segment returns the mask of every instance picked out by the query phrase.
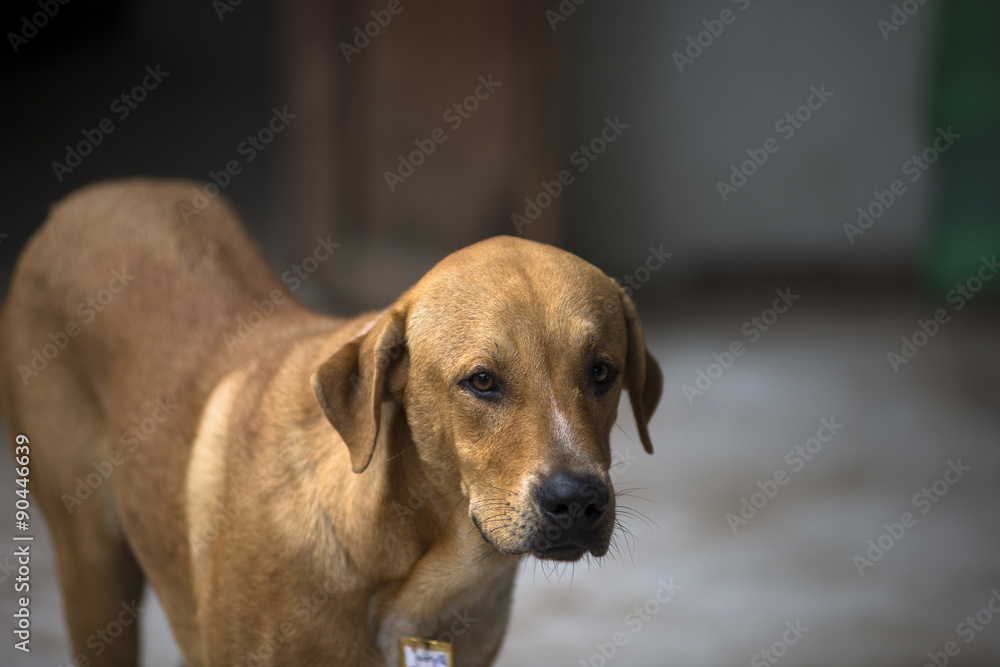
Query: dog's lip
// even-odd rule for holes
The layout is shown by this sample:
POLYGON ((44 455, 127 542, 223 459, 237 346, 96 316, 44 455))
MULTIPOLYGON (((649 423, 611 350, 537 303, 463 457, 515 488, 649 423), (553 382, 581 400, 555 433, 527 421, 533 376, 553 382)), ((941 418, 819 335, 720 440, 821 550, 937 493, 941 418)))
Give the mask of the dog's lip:
POLYGON ((535 557, 548 560, 565 561, 576 561, 583 557, 588 551, 586 547, 575 544, 565 544, 552 547, 543 550, 534 548, 531 552, 535 557))
POLYGON ((577 544, 564 544, 543 549, 531 546, 525 546, 521 548, 506 548, 495 543, 487 536, 483 534, 483 538, 491 547, 504 554, 518 556, 528 554, 540 559, 549 560, 571 562, 579 560, 589 552, 598 557, 603 556, 607 551, 607 547, 590 547, 577 544))
POLYGON ((589 553, 596 557, 601 557, 606 554, 610 546, 610 538, 602 539, 596 535, 591 539, 584 541, 563 542, 545 547, 534 545, 530 550, 533 555, 539 558, 564 561, 574 561, 582 558, 585 554, 589 553))

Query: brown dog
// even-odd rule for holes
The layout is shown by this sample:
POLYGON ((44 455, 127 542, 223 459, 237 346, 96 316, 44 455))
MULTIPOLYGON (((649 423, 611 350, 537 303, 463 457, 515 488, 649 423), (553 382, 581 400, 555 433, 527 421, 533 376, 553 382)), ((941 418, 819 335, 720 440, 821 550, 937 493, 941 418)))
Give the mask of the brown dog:
POLYGON ((226 205, 216 200, 188 226, 178 208, 191 203, 192 183, 133 180, 86 187, 60 203, 21 254, 0 322, 0 401, 11 437, 23 433, 31 439, 31 492, 52 526, 76 664, 136 665, 138 625, 121 617, 140 600, 145 578, 152 582, 189 665, 396 665, 402 637, 452 641, 457 666, 487 665, 496 657, 506 629, 516 566, 525 555, 567 561, 606 553, 616 520, 609 440, 622 388, 627 388, 643 445, 651 451, 646 425, 659 400, 662 381, 631 301, 613 281, 589 263, 559 249, 505 236, 484 241, 448 256, 388 309, 346 321, 316 314, 289 297, 226 205))

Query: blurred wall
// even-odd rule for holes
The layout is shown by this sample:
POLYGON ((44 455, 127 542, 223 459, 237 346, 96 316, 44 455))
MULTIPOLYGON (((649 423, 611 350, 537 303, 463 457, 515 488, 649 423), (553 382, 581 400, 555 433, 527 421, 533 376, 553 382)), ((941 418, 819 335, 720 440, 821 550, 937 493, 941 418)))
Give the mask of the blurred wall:
MULTIPOLYGON (((300 256, 312 251, 318 235, 333 235, 347 248, 315 280, 338 307, 349 310, 388 303, 448 253, 488 237, 512 232, 510 216, 524 198, 535 195, 539 182, 555 171, 565 124, 563 35, 549 29, 533 0, 488 1, 425 0, 387 4, 384 0, 298 0, 283 4, 285 70, 281 83, 299 116, 290 155, 290 170, 285 174, 286 210, 297 232, 296 249, 300 256)), ((562 241, 561 197, 547 205, 547 223, 520 228, 526 238, 558 244, 562 241)))
POLYGON ((873 190, 883 191, 901 175, 902 163, 927 146, 935 129, 929 126, 927 76, 933 69, 936 5, 927 2, 886 40, 876 22, 890 19, 891 3, 850 0, 837 3, 681 0, 669 2, 586 2, 557 27, 570 32, 569 139, 566 154, 597 136, 605 116, 619 116, 630 128, 593 163, 567 195, 569 248, 599 262, 616 274, 634 269, 648 254, 647 246, 660 244, 673 253, 671 268, 680 271, 719 268, 729 271, 820 267, 840 270, 909 265, 918 257, 927 232, 935 175, 933 168, 911 185, 878 222, 852 245, 841 226, 856 221, 858 207, 874 201, 873 190), (747 149, 759 151, 770 136, 780 148, 724 202, 715 183, 731 177, 731 166, 748 160, 747 149), (790 137, 785 126, 776 131, 775 123, 807 102, 813 86, 833 93, 790 137), (696 55, 679 69, 673 53, 696 55), (699 51, 688 43, 689 37, 707 44, 699 51), (720 24, 724 9, 731 23, 720 24))

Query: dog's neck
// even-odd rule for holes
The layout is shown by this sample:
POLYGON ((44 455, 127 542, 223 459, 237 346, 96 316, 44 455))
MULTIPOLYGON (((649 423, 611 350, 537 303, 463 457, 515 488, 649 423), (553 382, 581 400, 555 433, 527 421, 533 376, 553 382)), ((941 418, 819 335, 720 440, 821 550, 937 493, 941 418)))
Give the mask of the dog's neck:
POLYGON ((384 654, 391 657, 397 649, 399 636, 451 640, 441 619, 449 621, 472 610, 496 630, 479 629, 486 635, 495 631, 497 645, 506 625, 512 582, 520 557, 501 554, 484 540, 469 516, 468 499, 462 491, 458 473, 433 468, 421 458, 402 409, 397 404, 386 402, 381 409, 383 417, 376 452, 383 452, 371 463, 382 467, 378 479, 385 480, 386 506, 391 509, 391 517, 383 517, 381 521, 397 521, 411 538, 416 558, 404 576, 384 584, 372 596, 369 612, 371 627, 384 654))

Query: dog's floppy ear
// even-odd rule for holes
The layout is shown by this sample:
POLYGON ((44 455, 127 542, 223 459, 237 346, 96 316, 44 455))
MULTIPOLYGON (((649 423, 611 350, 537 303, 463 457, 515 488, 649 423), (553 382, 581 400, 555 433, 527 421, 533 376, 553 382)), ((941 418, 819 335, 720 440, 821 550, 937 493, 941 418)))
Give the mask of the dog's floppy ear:
POLYGON ((635 306, 627 294, 619 287, 623 313, 625 318, 628 343, 625 374, 626 387, 642 444, 647 453, 652 454, 653 449, 647 426, 659 402, 662 392, 662 373, 656 360, 646 348, 643 331, 635 306))
POLYGON ((389 311, 380 316, 369 330, 357 336, 329 357, 312 375, 311 381, 316 397, 326 416, 348 446, 353 472, 363 472, 371 460, 379 430, 382 403, 389 393, 388 385, 390 375, 405 354, 404 319, 399 312, 389 311))

